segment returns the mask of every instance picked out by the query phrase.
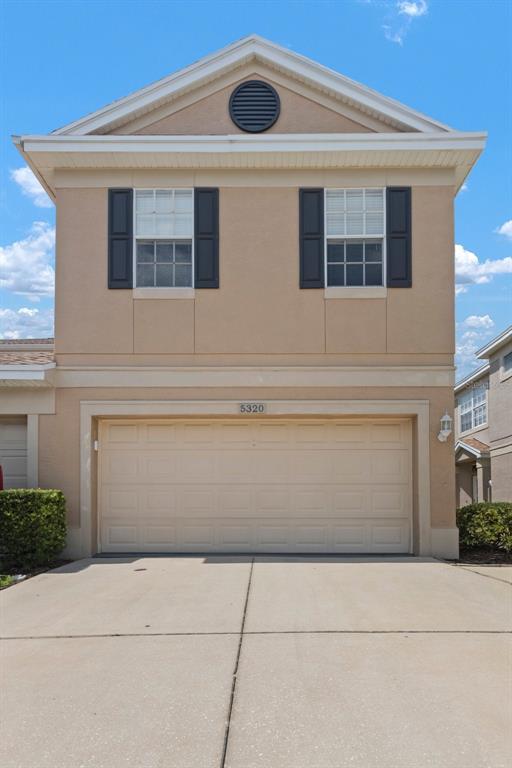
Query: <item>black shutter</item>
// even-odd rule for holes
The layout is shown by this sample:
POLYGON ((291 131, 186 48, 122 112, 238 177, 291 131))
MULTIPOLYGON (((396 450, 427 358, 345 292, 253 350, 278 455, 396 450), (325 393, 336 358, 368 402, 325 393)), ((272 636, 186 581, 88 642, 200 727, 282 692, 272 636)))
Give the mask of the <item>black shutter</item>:
POLYGON ((219 191, 215 188, 196 188, 194 195, 194 222, 195 230, 194 234, 195 262, 195 288, 199 289, 206 288, 219 288, 219 191))
POLYGON ((113 289, 128 289, 133 287, 133 260, 133 189, 108 189, 108 288, 113 289))
POLYGON ((299 227, 300 249, 300 288, 324 288, 324 189, 299 189, 299 227))
POLYGON ((411 187, 388 187, 386 204, 387 214, 387 287, 398 288, 412 287, 412 277, 411 242, 412 237, 411 228, 411 187))

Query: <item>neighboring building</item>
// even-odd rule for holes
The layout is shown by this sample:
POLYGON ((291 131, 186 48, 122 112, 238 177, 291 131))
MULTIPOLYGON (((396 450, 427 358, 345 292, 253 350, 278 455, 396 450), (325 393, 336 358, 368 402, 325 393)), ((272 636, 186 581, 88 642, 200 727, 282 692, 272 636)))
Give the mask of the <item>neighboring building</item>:
POLYGON ((476 353, 478 358, 488 360, 486 364, 456 384, 455 436, 456 480, 457 507, 479 501, 512 501, 512 325, 476 353))
POLYGON ((4 488, 24 488, 38 485, 38 418, 40 414, 50 414, 55 412, 55 399, 52 376, 52 371, 55 367, 53 350, 54 339, 0 340, 0 466, 2 470, 4 488))
POLYGON ((27 378, 8 390, 9 414, 37 414, 38 438, 31 448, 42 486, 63 488, 69 507, 69 554, 76 556, 100 552, 261 552, 458 554, 452 440, 438 441, 440 418, 453 407, 454 303, 453 199, 484 146, 486 134, 460 133, 301 56, 253 35, 51 134, 14 138, 17 147, 57 205, 55 369, 37 373, 40 388, 27 389, 27 378), (36 409, 31 399, 45 394, 36 409))

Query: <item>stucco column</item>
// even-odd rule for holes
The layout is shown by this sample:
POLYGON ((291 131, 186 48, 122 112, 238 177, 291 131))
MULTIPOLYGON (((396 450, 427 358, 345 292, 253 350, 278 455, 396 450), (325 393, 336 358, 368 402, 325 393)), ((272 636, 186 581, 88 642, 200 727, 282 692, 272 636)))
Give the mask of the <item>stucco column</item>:
POLYGON ((29 414, 27 417, 27 488, 38 488, 38 462, 39 460, 38 449, 39 415, 29 414))
POLYGON ((479 503, 486 500, 487 493, 486 492, 487 490, 485 486, 484 468, 482 462, 476 461, 477 479, 477 499, 479 503))

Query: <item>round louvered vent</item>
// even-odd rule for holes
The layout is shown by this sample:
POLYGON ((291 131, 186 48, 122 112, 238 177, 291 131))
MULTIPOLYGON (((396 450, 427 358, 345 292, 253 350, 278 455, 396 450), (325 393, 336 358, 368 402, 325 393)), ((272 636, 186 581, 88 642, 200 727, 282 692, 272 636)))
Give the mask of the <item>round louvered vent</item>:
POLYGON ((280 111, 280 101, 276 90, 266 82, 254 80, 242 83, 235 89, 230 98, 229 108, 231 119, 242 130, 248 132, 262 132, 268 129, 277 121, 280 111))

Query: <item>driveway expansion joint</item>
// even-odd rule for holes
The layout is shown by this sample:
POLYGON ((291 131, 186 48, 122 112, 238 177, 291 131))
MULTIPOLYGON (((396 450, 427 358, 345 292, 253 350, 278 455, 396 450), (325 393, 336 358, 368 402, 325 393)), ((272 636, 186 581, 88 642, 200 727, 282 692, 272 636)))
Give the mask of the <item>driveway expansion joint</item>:
MULTIPOLYGON (((97 639, 151 637, 197 637, 238 636, 241 640, 243 636, 307 635, 430 635, 434 634, 443 635, 462 635, 466 634, 481 635, 505 635, 512 634, 512 630, 483 630, 461 629, 430 630, 426 629, 372 630, 351 629, 327 630, 258 630, 238 632, 174 632, 132 633, 85 634, 63 635, 42 635, 6 636, 0 637, 0 641, 82 639, 97 639)), ((239 651, 241 648, 241 642, 239 642, 239 651)))
POLYGON ((250 592, 255 560, 254 556, 251 560, 251 564, 248 581, 242 618, 239 636, 239 640, 232 678, 232 683, 226 724, 220 768, 225 768, 230 731, 231 720, 235 696, 236 687, 239 664, 244 634, 244 631, 250 592))
POLYGON ((491 574, 483 573, 474 569, 475 568, 470 566, 464 565, 460 566, 463 570, 472 572, 473 574, 499 582, 505 585, 510 588, 512 584, 507 581, 507 580, 491 574))
MULTIPOLYGON (((464 571, 468 571, 478 576, 502 583, 509 587, 512 587, 512 584, 505 579, 501 578, 497 576, 481 572, 474 569, 479 567, 478 564, 472 564, 466 563, 454 562, 443 560, 438 560, 441 562, 464 571)), ((508 567, 499 565, 497 566, 487 566, 490 567, 495 567, 499 569, 501 567, 508 567)), ((485 564, 482 565, 485 567, 485 564)))

